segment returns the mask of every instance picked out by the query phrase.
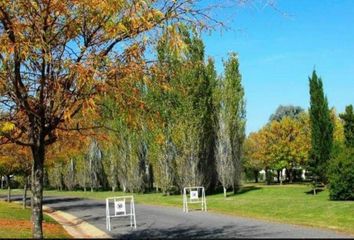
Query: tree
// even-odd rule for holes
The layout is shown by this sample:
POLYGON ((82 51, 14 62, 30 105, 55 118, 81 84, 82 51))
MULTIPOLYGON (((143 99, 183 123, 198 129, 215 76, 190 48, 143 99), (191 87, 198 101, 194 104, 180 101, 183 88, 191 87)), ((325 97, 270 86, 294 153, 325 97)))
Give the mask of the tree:
POLYGON ((264 151, 265 150, 261 149, 265 147, 265 139, 263 136, 264 131, 260 130, 258 132, 254 132, 250 133, 248 137, 246 138, 244 146, 244 153, 243 164, 245 168, 246 172, 248 170, 252 171, 253 174, 255 179, 255 182, 258 183, 258 181, 259 171, 266 167, 265 163, 266 163, 263 153, 264 151))
POLYGON ((269 123, 257 132, 250 134, 245 143, 245 155, 244 159, 246 168, 254 170, 256 175, 260 169, 265 168, 267 172, 272 169, 278 171, 278 182, 281 183, 280 172, 283 168, 286 168, 289 182, 293 182, 293 169, 306 166, 310 149, 310 145, 311 139, 310 135, 309 116, 305 113, 301 113, 297 118, 285 117, 278 121, 275 120, 269 123))
POLYGON ((227 188, 233 186, 234 182, 235 168, 232 157, 231 145, 227 130, 225 124, 225 116, 220 113, 218 128, 215 155, 216 153, 216 164, 217 168, 218 178, 223 187, 224 197, 227 197, 227 188))
MULTIPOLYGON (((342 134, 344 131, 344 141, 339 142, 335 147, 332 156, 328 171, 329 187, 330 195, 330 199, 335 200, 354 200, 354 160, 353 156, 354 150, 354 118, 353 107, 354 106, 350 105, 345 108, 345 113, 339 114, 339 116, 343 123, 342 129, 342 134)), ((338 118, 335 123, 339 123, 338 118)))
POLYGON ((330 198, 332 200, 354 200, 354 148, 345 147, 337 149, 331 160, 328 173, 330 198))
POLYGON ((94 189, 103 188, 106 186, 106 179, 105 174, 103 170, 103 165, 102 161, 103 157, 103 154, 100 148, 96 139, 92 139, 91 143, 88 150, 87 157, 89 169, 88 167, 88 173, 90 185, 91 193, 94 189))
POLYGON ((342 119, 344 123, 344 127, 345 143, 347 147, 354 147, 354 116, 353 105, 346 106, 345 113, 339 115, 341 119, 342 119))
POLYGON ((202 116, 201 120, 201 127, 202 129, 200 137, 201 145, 200 157, 203 164, 200 166, 201 170, 204 174, 203 185, 206 187, 207 191, 213 191, 217 183, 217 179, 216 162, 215 156, 216 132, 216 124, 219 105, 214 93, 217 87, 217 74, 215 68, 214 61, 210 58, 206 61, 208 62, 204 63, 203 72, 203 80, 200 85, 199 90, 196 94, 198 97, 201 110, 199 114, 202 116))
POLYGON ((174 181, 181 191, 185 185, 203 185, 208 189, 212 189, 216 181, 214 150, 214 138, 215 132, 213 127, 214 123, 215 113, 214 109, 216 104, 213 101, 213 88, 215 87, 216 77, 214 66, 211 60, 205 63, 204 50, 204 45, 196 32, 185 26, 182 26, 177 29, 180 32, 182 49, 178 55, 168 42, 172 41, 169 31, 165 33, 159 42, 157 50, 159 58, 159 62, 158 67, 159 71, 166 74, 159 74, 155 77, 163 78, 164 82, 162 90, 152 88, 150 96, 163 123, 162 129, 157 131, 157 135, 161 143, 160 149, 161 153, 158 158, 160 173, 156 178, 163 181, 159 184, 165 192, 167 186, 171 186, 174 181))
POLYGON ((241 76, 239 72, 239 64, 237 55, 235 53, 231 53, 228 60, 224 64, 224 74, 222 94, 222 98, 220 104, 221 111, 225 111, 225 126, 227 130, 227 134, 230 142, 232 159, 234 167, 234 179, 233 186, 234 192, 238 191, 240 186, 242 167, 242 153, 245 136, 246 112, 245 107, 244 90, 241 81, 241 76))
POLYGON ((330 115, 330 111, 328 107, 328 103, 327 99, 324 94, 322 80, 317 75, 315 71, 313 71, 312 77, 309 78, 310 90, 310 110, 309 110, 311 129, 311 147, 309 163, 309 169, 314 176, 315 185, 318 180, 322 182, 326 182, 326 174, 328 163, 331 153, 333 142, 333 124, 330 115))
POLYGON ((11 176, 19 175, 23 176, 24 180, 24 208, 25 206, 25 201, 27 190, 27 181, 29 174, 30 176, 31 168, 30 153, 25 147, 19 146, 15 144, 9 144, 0 146, 0 176, 6 176, 8 190, 8 194, 7 199, 9 203, 11 200, 11 176))
POLYGON ((14 125, 12 131, 3 135, 2 142, 5 143, 10 141, 30 148, 33 156, 32 188, 33 202, 32 216, 33 226, 33 237, 42 239, 42 214, 43 170, 46 148, 56 140, 58 130, 64 130, 88 128, 79 122, 75 122, 75 117, 95 108, 94 101, 97 95, 107 90, 107 84, 124 96, 124 89, 118 87, 125 81, 124 77, 128 72, 135 71, 146 62, 141 58, 143 48, 141 44, 145 39, 141 35, 159 27, 161 23, 192 22, 199 22, 204 15, 203 11, 197 11, 194 1, 97 1, 52 1, 42 0, 40 1, 16 1, 0 3, 0 70, 1 109, 5 112, 0 119, 4 122, 10 122, 14 125))
POLYGON ((293 168, 304 166, 308 159, 308 155, 310 148, 310 141, 308 117, 306 114, 302 114, 297 120, 289 117, 285 117, 280 121, 274 121, 265 127, 265 141, 266 145, 265 147, 264 158, 270 160, 270 166, 274 169, 278 171, 278 180, 280 183, 279 172, 284 168, 286 168, 288 173, 288 179, 290 183, 293 181, 293 168))
POLYGON ((48 174, 48 181, 50 185, 57 188, 61 190, 65 189, 72 190, 79 185, 78 173, 85 169, 85 165, 81 164, 84 161, 80 161, 85 158, 86 152, 82 151, 87 149, 90 142, 88 137, 83 135, 76 131, 63 131, 58 133, 58 140, 54 143, 47 149, 46 156, 47 159, 45 165, 45 169, 48 174))
POLYGON ((304 113, 304 109, 299 106, 295 106, 291 105, 286 106, 280 105, 277 109, 275 113, 270 116, 269 121, 279 121, 283 119, 284 117, 297 118, 303 111, 304 113))

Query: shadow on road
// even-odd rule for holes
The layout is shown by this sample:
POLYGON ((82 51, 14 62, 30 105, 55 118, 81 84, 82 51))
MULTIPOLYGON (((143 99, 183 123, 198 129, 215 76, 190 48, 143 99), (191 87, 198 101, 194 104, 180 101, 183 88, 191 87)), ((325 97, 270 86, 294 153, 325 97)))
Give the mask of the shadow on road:
POLYGON ((45 196, 43 199, 43 204, 51 204, 63 202, 67 203, 71 202, 82 201, 83 199, 84 198, 68 197, 60 197, 60 198, 52 196, 45 196))
MULTIPOLYGON (((116 235, 114 237, 133 239, 161 238, 183 239, 206 238, 212 239, 221 238, 248 238, 253 237, 255 238, 260 237, 265 238, 268 236, 264 232, 257 234, 261 231, 257 231, 254 226, 250 227, 240 227, 235 230, 235 225, 228 225, 221 227, 201 227, 196 225, 188 226, 184 226, 179 225, 172 227, 163 229, 153 228, 139 230, 139 229, 130 232, 126 234, 116 235)), ((270 236, 274 236, 274 231, 270 236)))
POLYGON ((105 204, 104 202, 100 203, 101 202, 87 201, 82 200, 84 199, 76 198, 63 198, 57 199, 59 198, 48 199, 47 197, 43 200, 43 204, 58 210, 72 212, 70 211, 75 211, 75 212, 79 211, 83 211, 96 208, 101 209, 105 209, 105 204))

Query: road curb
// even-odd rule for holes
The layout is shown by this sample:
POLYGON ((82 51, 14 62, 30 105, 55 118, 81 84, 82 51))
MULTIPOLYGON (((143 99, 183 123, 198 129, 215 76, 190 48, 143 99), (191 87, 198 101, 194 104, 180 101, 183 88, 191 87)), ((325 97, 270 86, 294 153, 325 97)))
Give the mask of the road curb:
POLYGON ((85 221, 72 215, 62 211, 53 209, 53 208, 47 206, 43 206, 43 211, 48 215, 58 222, 58 223, 62 225, 65 230, 74 238, 112 238, 112 237, 103 231, 99 229, 85 221))

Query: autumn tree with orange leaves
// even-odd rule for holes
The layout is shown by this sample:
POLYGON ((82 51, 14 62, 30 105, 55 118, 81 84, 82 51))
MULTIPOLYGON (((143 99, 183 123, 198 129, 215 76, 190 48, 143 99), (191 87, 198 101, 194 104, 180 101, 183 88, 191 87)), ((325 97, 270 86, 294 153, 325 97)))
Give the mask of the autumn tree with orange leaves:
POLYGON ((1 143, 11 142, 31 149, 33 159, 32 178, 32 204, 33 238, 43 238, 42 224, 43 170, 48 146, 56 142, 59 131, 76 130, 83 130, 99 126, 92 124, 85 125, 76 120, 77 116, 94 112, 96 99, 108 90, 113 90, 125 101, 131 96, 125 96, 125 89, 120 86, 127 86, 132 79, 125 76, 144 67, 146 63, 143 57, 144 46, 154 37, 159 35, 158 29, 163 25, 172 25, 178 22, 206 25, 201 20, 211 21, 206 12, 196 8, 194 1, 180 0, 171 1, 165 0, 158 1, 96 0, 17 0, 0 2, 0 64, 1 122, 11 126, 2 132, 1 143))
POLYGON ((7 181, 8 192, 7 201, 10 202, 11 200, 11 175, 22 175, 24 179, 24 194, 23 205, 25 208, 26 200, 25 202, 27 190, 28 178, 31 173, 31 154, 28 148, 11 143, 11 144, 4 145, 0 146, 0 177, 5 176, 7 181))
MULTIPOLYGON (((308 160, 308 156, 310 147, 309 119, 307 113, 302 113, 296 118, 292 118, 287 116, 278 121, 276 120, 272 121, 266 125, 257 132, 249 134, 245 144, 245 150, 244 165, 250 170, 254 170, 255 178, 257 182, 257 172, 264 168, 269 175, 271 170, 277 171, 279 184, 281 181, 280 171, 285 168, 287 170, 289 183, 293 181, 293 169, 300 167, 305 167, 308 160)), ((270 183, 269 178, 266 182, 270 183)))

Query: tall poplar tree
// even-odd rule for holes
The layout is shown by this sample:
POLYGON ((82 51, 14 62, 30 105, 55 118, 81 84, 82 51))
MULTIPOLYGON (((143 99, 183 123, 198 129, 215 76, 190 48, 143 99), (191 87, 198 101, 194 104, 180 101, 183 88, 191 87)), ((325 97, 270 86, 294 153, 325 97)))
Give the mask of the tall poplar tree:
POLYGON ((233 188, 235 192, 239 189, 240 185, 242 168, 242 160, 241 162, 243 145, 245 139, 245 135, 246 113, 245 106, 244 91, 241 80, 241 75, 239 72, 239 64, 237 56, 235 53, 231 53, 228 60, 224 64, 224 73, 225 75, 223 81, 224 81, 222 94, 221 107, 225 112, 225 123, 228 134, 229 140, 230 138, 231 153, 234 169, 234 181, 233 188))
POLYGON ((315 71, 313 71, 312 77, 309 78, 310 90, 310 107, 309 114, 310 112, 311 135, 311 147, 309 161, 309 169, 312 173, 314 178, 315 184, 319 181, 326 183, 326 167, 330 158, 333 142, 333 124, 330 115, 330 111, 328 107, 328 102, 323 90, 323 84, 321 78, 318 77, 315 71))

